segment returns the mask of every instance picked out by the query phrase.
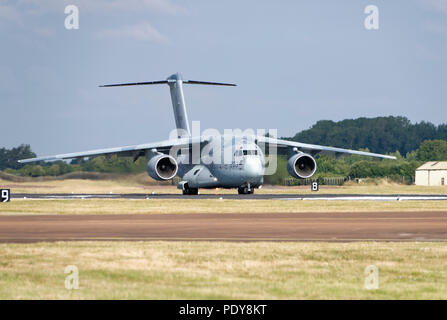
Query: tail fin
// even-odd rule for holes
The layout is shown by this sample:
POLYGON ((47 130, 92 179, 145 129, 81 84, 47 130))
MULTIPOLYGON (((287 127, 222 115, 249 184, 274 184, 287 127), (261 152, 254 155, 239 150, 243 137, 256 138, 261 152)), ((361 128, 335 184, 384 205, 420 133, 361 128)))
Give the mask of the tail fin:
POLYGON ((183 83, 190 84, 212 85, 225 86, 236 86, 236 84, 224 83, 210 82, 190 80, 183 80, 181 75, 177 73, 170 76, 165 80, 148 82, 128 83, 119 84, 103 85, 99 87, 133 86, 138 85, 168 84, 170 88, 171 98, 178 135, 178 137, 187 137, 191 135, 184 97, 183 90, 183 83))

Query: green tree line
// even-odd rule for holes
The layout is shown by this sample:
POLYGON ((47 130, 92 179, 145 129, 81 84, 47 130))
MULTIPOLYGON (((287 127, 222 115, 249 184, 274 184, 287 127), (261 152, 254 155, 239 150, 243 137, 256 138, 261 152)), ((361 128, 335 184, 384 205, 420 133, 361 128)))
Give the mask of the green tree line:
POLYGON ((22 166, 17 160, 36 157, 35 153, 31 151, 30 145, 25 145, 23 144, 18 147, 10 149, 0 148, 0 170, 4 170, 7 168, 14 169, 18 169, 22 167, 22 166))
MULTIPOLYGON (((426 161, 447 161, 447 125, 435 126, 429 123, 423 122, 413 125, 404 117, 382 117, 368 119, 362 118, 337 122, 327 121, 319 121, 311 129, 303 131, 289 139, 318 144, 349 148, 380 153, 396 155, 397 160, 382 160, 359 156, 344 156, 338 159, 328 156, 316 157, 318 169, 315 178, 330 177, 370 178, 386 177, 397 180, 403 177, 414 178, 414 172, 416 168, 426 161), (433 136, 438 137, 446 137, 443 139, 432 139, 433 136), (430 138, 421 141, 425 136, 430 138), (370 146, 369 150, 363 146, 370 146)), ((23 176, 56 176, 78 171, 114 173, 137 173, 145 171, 147 160, 142 156, 135 163, 132 158, 113 156, 109 158, 100 156, 79 162, 75 159, 69 164, 63 161, 22 165, 17 160, 36 156, 29 145, 22 145, 13 149, 0 148, 0 170, 13 174, 23 176)), ((278 156, 276 174, 264 177, 266 183, 278 184, 290 177, 287 171, 287 157, 278 156)))
MULTIPOLYGON (((361 178, 388 178, 397 182, 411 182, 414 178, 416 168, 428 161, 447 161, 447 141, 443 140, 426 140, 414 151, 408 153, 404 158, 399 151, 387 154, 396 156, 397 160, 370 158, 357 155, 347 156, 343 156, 337 159, 331 156, 316 156, 317 170, 314 179, 333 177, 344 177, 352 179, 361 178)), ((278 156, 277 161, 277 170, 275 174, 270 176, 265 176, 265 182, 271 184, 282 184, 284 179, 291 178, 287 171, 287 158, 284 156, 278 156)), ((369 149, 361 149, 364 151, 369 151, 369 149)))
POLYGON ((428 122, 421 122, 412 124, 409 119, 402 117, 396 117, 390 116, 387 117, 347 119, 336 122, 328 120, 321 120, 314 124, 310 129, 299 132, 294 136, 286 139, 300 142, 345 148, 358 150, 364 148, 368 148, 372 152, 385 154, 397 151, 404 155, 417 149, 424 140, 447 140, 447 124, 442 124, 438 126, 428 122))
POLYGON ((88 172, 117 173, 137 173, 145 171, 147 161, 143 156, 134 162, 131 157, 119 157, 115 155, 108 159, 103 156, 98 156, 78 163, 76 159, 69 164, 64 161, 48 162, 40 162, 36 164, 27 164, 17 169, 8 168, 4 170, 4 172, 21 176, 29 176, 33 177, 44 176, 57 176, 73 172, 83 171, 88 172))

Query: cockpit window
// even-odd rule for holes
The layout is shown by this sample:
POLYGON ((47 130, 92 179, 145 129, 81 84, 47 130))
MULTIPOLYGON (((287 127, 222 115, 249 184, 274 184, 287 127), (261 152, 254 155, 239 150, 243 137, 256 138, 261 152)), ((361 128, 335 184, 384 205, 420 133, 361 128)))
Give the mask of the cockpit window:
POLYGON ((235 156, 250 155, 258 155, 258 150, 238 150, 235 152, 235 156))

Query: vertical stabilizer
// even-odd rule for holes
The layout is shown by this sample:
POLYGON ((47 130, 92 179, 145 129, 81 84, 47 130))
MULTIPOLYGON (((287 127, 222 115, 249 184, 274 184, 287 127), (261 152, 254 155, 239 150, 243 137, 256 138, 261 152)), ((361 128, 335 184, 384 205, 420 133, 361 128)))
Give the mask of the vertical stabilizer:
POLYGON ((191 135, 189 125, 184 96, 183 91, 183 80, 180 74, 176 73, 167 78, 167 82, 170 88, 171 99, 173 108, 178 137, 188 137, 191 135))

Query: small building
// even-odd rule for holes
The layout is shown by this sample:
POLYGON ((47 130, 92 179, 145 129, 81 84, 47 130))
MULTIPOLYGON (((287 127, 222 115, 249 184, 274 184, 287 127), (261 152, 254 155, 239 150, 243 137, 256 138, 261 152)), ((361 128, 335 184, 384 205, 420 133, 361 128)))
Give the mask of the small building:
POLYGON ((423 186, 443 186, 447 184, 447 161, 432 161, 424 164, 416 169, 415 176, 415 184, 423 186))

